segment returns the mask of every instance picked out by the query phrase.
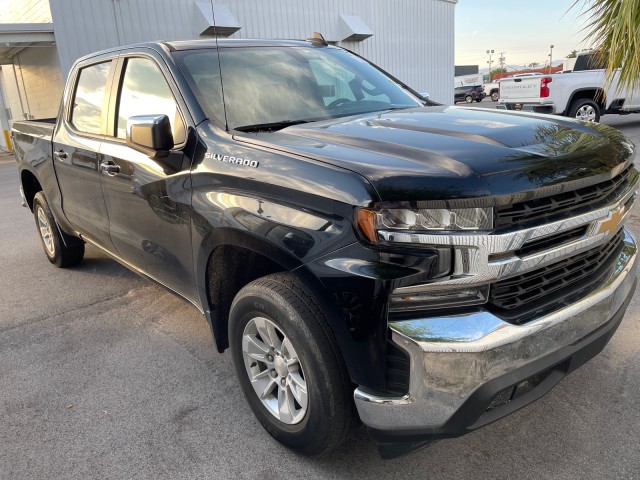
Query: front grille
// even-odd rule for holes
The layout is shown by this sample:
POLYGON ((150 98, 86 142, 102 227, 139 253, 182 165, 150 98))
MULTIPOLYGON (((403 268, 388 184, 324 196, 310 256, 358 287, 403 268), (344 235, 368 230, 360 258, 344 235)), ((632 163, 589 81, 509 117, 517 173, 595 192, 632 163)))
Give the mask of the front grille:
POLYGON ((588 227, 587 225, 568 230, 559 234, 556 234, 544 237, 525 243, 522 248, 515 251, 515 254, 520 257, 531 255, 564 245, 581 238, 586 234, 588 227))
POLYGON ((550 313, 574 302, 600 287, 608 278, 611 266, 617 259, 623 247, 623 233, 621 229, 605 246, 599 246, 548 266, 492 284, 487 306, 490 311, 507 322, 518 324, 524 323, 538 316, 550 313))
POLYGON ((634 167, 630 166, 612 179, 593 185, 572 191, 504 206, 496 208, 495 219, 495 227, 497 232, 505 230, 514 226, 521 227, 533 226, 543 222, 550 222, 562 216, 572 216, 587 208, 592 210, 608 204, 620 196, 626 189, 630 182, 634 181, 638 174, 634 167))

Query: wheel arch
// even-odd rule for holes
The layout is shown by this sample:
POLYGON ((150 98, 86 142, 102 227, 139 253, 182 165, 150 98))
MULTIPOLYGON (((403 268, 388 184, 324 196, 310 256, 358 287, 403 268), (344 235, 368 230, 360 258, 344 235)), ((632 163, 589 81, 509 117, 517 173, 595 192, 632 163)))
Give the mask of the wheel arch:
MULTIPOLYGON (((338 354, 343 358, 353 382, 378 390, 385 390, 387 332, 386 311, 384 307, 389 282, 367 276, 348 274, 349 281, 346 285, 342 276, 335 277, 333 270, 327 275, 326 256, 304 263, 290 252, 265 239, 237 229, 217 226, 202 243, 195 258, 197 287, 203 309, 212 333, 217 350, 222 354, 228 347, 228 315, 231 304, 237 292, 247 284, 256 279, 273 273, 288 272, 297 278, 313 294, 318 305, 323 309, 332 335, 337 341, 338 354), (366 306, 357 318, 351 319, 349 299, 342 296, 342 292, 355 293, 356 299, 361 298, 366 306), (221 284, 225 288, 220 292, 215 288, 221 284)), ((345 256, 351 259, 355 252, 340 250, 345 256)), ((361 247, 352 245, 358 252, 361 247)))
MULTIPOLYGON (((274 273, 292 271, 303 264, 294 255, 279 248, 263 238, 231 228, 216 228, 200 247, 196 262, 196 276, 199 295, 218 351, 222 352, 228 348, 228 315, 231 304, 238 291, 253 280, 274 273)), ((309 278, 301 280, 307 283, 309 278)))
POLYGON ((588 99, 594 101, 599 107, 601 111, 604 111, 606 102, 605 93, 603 89, 599 88, 594 88, 590 87, 575 90, 571 95, 568 101, 563 115, 568 115, 571 109, 574 102, 578 100, 584 99, 588 99))
POLYGON ((35 195, 40 191, 44 190, 43 189, 39 181, 34 173, 29 170, 23 169, 20 174, 20 179, 23 192, 25 199, 30 210, 33 211, 33 203, 35 195))
POLYGON ((76 236, 67 232, 68 229, 65 229, 60 223, 60 217, 56 213, 50 200, 45 193, 45 190, 35 174, 31 170, 24 168, 20 173, 20 180, 24 197, 31 212, 33 212, 33 207, 35 195, 39 192, 43 192, 43 194, 47 200, 55 221, 55 225, 54 226, 60 234, 64 245, 70 247, 78 246, 85 243, 83 240, 76 236))

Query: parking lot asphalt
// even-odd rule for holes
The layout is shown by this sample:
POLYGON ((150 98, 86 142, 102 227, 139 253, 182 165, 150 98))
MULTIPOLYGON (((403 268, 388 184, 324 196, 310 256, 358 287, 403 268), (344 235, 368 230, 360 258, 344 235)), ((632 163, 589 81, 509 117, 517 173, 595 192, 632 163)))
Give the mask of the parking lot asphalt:
MULTIPOLYGON (((31 213, 19 205, 17 170, 13 162, 0 161, 0 456, 0 479, 98 479, 124 478, 160 479, 191 478, 277 479, 518 478, 602 479, 600 478, 640 478, 640 291, 635 294, 621 327, 604 351, 535 403, 506 418, 462 438, 443 441, 399 460, 382 461, 362 426, 337 452, 323 458, 307 458, 294 454, 271 439, 251 414, 235 379, 229 355, 216 353, 205 319, 197 310, 153 284, 140 278, 89 246, 84 264, 67 270, 53 268, 42 253, 31 213)), ((640 114, 626 117, 604 117, 603 122, 619 127, 640 146, 640 114)), ((640 232, 640 207, 636 203, 629 225, 636 237, 640 232)), ((493 102, 481 102, 479 108, 491 108, 493 102)))

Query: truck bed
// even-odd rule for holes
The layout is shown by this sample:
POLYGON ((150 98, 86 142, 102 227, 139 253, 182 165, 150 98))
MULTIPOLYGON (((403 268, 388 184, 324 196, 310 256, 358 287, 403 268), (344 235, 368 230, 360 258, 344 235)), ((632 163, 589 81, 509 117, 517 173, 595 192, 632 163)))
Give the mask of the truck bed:
POLYGON ((24 121, 18 121, 13 123, 12 132, 14 146, 15 150, 24 153, 16 157, 30 163, 50 157, 52 153, 52 138, 55 126, 56 118, 48 119, 24 121))
POLYGON ((18 121, 14 122, 12 127, 15 141, 18 141, 18 136, 23 135, 40 139, 51 141, 52 136, 56 121, 56 118, 47 118, 45 119, 18 121))
MULTIPOLYGON (((60 199, 52 160, 52 140, 56 118, 30 121, 18 121, 13 123, 12 134, 14 151, 19 170, 25 175, 29 175, 28 171, 34 172, 36 176, 31 174, 34 180, 26 183, 34 188, 43 188, 47 193, 50 202, 52 203, 60 199), (35 187, 36 178, 39 178, 40 185, 35 187)), ((26 186, 22 188, 30 188, 26 186)))

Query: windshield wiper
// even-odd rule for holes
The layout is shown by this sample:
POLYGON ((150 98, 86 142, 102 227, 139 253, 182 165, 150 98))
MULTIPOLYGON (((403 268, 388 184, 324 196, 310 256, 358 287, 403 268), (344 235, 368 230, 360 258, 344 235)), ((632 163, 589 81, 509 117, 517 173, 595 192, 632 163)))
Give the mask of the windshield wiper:
POLYGON ((275 122, 258 124, 248 125, 237 127, 236 126, 235 130, 243 132, 275 131, 280 130, 287 127, 300 124, 309 123, 312 121, 310 120, 285 120, 283 121, 275 122))
POLYGON ((389 111, 392 111, 406 109, 416 108, 416 106, 404 105, 402 106, 391 106, 385 110, 389 111))

